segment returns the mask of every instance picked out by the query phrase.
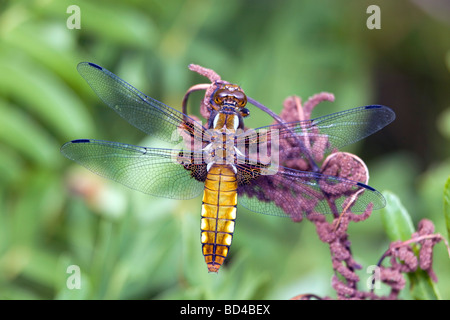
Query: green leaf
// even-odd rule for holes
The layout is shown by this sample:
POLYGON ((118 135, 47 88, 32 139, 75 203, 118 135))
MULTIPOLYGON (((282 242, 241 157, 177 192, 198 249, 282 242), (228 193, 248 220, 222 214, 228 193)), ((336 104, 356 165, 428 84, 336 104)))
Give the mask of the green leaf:
MULTIPOLYGON (((105 5, 96 2, 79 0, 75 3, 80 9, 81 29, 86 30, 100 38, 131 47, 147 48, 156 45, 158 35, 156 27, 152 19, 137 8, 124 4, 112 1, 105 5)), ((44 11, 42 12, 50 18, 54 18, 61 19, 61 13, 66 12, 68 6, 74 3, 68 1, 50 1, 43 7, 44 11)), ((70 14, 66 14, 65 19, 74 13, 70 14)))
POLYGON ((10 52, 4 53, 7 49, 0 44, 0 92, 15 99, 16 103, 20 106, 24 107, 30 115, 35 116, 38 120, 43 122, 48 129, 57 132, 60 136, 73 138, 81 136, 89 136, 94 130, 94 126, 91 118, 82 102, 64 82, 47 69, 35 64, 28 60, 14 55, 10 52))
POLYGON ((437 127, 441 134, 448 139, 449 137, 450 139, 450 108, 446 108, 437 118, 437 127))
POLYGON ((441 299, 440 294, 436 285, 433 281, 429 276, 427 272, 421 269, 417 269, 416 271, 408 274, 408 276, 411 286, 410 292, 413 298, 419 300, 434 300, 441 299))
POLYGON ((59 143, 25 111, 19 107, 8 103, 0 98, 0 141, 12 147, 18 153, 42 166, 53 167, 57 166, 61 161, 61 157, 59 153, 59 143))
POLYGON ((383 224, 386 232, 388 236, 391 241, 395 241, 399 240, 404 241, 410 239, 412 235, 415 231, 410 215, 402 204, 399 198, 394 194, 390 192, 386 191, 383 194, 386 199, 387 203, 386 207, 382 209, 381 214, 383 224))
POLYGON ((446 182, 444 189, 444 198, 443 196, 444 204, 444 215, 446 223, 447 233, 448 238, 450 239, 450 176, 449 176, 446 182))
POLYGON ((76 39, 75 34, 66 28, 61 28, 59 23, 37 25, 33 24, 23 24, 11 30, 11 32, 7 33, 3 39, 4 45, 12 50, 21 52, 24 56, 45 68, 60 78, 78 93, 82 97, 92 94, 91 88, 87 86, 84 80, 76 70, 77 63, 83 60, 78 54, 75 48, 76 39), (37 27, 40 31, 36 32, 37 27))
MULTIPOLYGON (((411 236, 415 231, 411 218, 408 212, 402 204, 399 198, 391 192, 386 191, 382 193, 385 197, 387 202, 387 206, 383 209, 381 215, 384 227, 391 241, 405 241, 411 238, 411 236)), ((435 284, 428 274, 423 269, 418 269, 414 272, 408 273, 408 277, 411 285, 410 292, 411 296, 415 299, 428 300, 440 299, 440 295, 435 284)), ((416 256, 418 255, 418 251, 414 249, 416 256)))
POLYGON ((20 177, 24 170, 25 165, 23 159, 16 153, 10 148, 3 146, 5 145, 0 145, 0 185, 7 185, 13 181, 17 181, 20 177))

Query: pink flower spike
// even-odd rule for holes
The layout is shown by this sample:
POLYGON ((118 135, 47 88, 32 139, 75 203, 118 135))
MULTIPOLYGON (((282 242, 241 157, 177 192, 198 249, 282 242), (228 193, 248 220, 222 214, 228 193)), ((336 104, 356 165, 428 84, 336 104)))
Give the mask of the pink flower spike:
POLYGON ((311 113, 312 111, 320 102, 327 101, 333 102, 335 99, 334 95, 331 93, 326 92, 323 92, 316 94, 308 99, 305 103, 303 107, 306 119, 310 119, 311 113))
POLYGON ((201 75, 206 77, 213 83, 217 81, 221 80, 221 78, 216 72, 211 69, 206 68, 195 64, 189 64, 188 68, 192 71, 196 72, 201 75))

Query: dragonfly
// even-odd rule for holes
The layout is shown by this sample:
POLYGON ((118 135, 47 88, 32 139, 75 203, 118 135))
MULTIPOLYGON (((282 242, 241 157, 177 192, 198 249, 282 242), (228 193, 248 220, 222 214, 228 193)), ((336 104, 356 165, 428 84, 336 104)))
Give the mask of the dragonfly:
POLYGON ((149 195, 177 199, 190 199, 203 194, 201 211, 200 228, 202 251, 209 272, 217 273, 227 257, 234 235, 238 203, 252 211, 265 214, 286 217, 316 213, 325 214, 344 210, 349 197, 353 197, 352 212, 363 212, 370 203, 377 210, 385 205, 385 199, 377 190, 361 182, 340 177, 322 174, 316 170, 303 171, 287 167, 273 160, 282 153, 276 147, 276 141, 294 139, 300 147, 299 157, 311 158, 311 148, 315 145, 322 145, 325 152, 331 152, 369 136, 394 120, 395 114, 390 108, 379 105, 365 106, 331 114, 314 119, 287 123, 278 123, 254 129, 245 128, 244 120, 250 113, 247 107, 247 97, 239 86, 227 83, 219 84, 210 99, 210 115, 206 124, 202 124, 189 116, 144 94, 108 70, 94 63, 82 62, 77 67, 78 71, 101 100, 128 122, 148 135, 169 143, 172 148, 156 148, 92 139, 78 139, 67 142, 61 148, 61 154, 97 174, 149 195), (329 191, 338 186, 345 191, 335 194, 329 191), (330 198, 334 205, 330 207, 330 198))

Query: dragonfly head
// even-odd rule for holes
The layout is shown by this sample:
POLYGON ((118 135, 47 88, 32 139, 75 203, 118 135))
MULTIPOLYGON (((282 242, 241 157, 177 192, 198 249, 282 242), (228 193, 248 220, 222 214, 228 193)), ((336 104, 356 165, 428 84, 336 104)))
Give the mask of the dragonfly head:
POLYGON ((244 108, 247 103, 247 98, 243 91, 238 85, 230 84, 222 84, 214 93, 212 97, 212 101, 211 105, 215 110, 220 111, 226 108, 234 108, 234 110, 242 116, 245 117, 249 115, 248 109, 244 108))

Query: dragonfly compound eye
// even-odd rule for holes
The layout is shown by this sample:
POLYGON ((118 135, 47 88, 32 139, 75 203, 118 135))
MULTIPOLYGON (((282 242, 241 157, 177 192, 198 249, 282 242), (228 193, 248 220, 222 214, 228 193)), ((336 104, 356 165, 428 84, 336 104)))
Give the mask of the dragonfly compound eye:
POLYGON ((224 101, 227 97, 229 97, 230 92, 226 89, 220 89, 216 91, 214 95, 214 102, 218 105, 222 105, 224 101))
POLYGON ((247 98, 245 94, 241 91, 235 91, 234 94, 235 99, 237 100, 237 104, 239 108, 243 108, 246 104, 247 102, 247 98))
POLYGON ((242 108, 246 105, 247 101, 246 95, 243 93, 239 86, 235 85, 227 85, 222 88, 216 91, 213 97, 214 101, 217 105, 221 105, 228 102, 229 103, 234 103, 237 107, 242 108))

